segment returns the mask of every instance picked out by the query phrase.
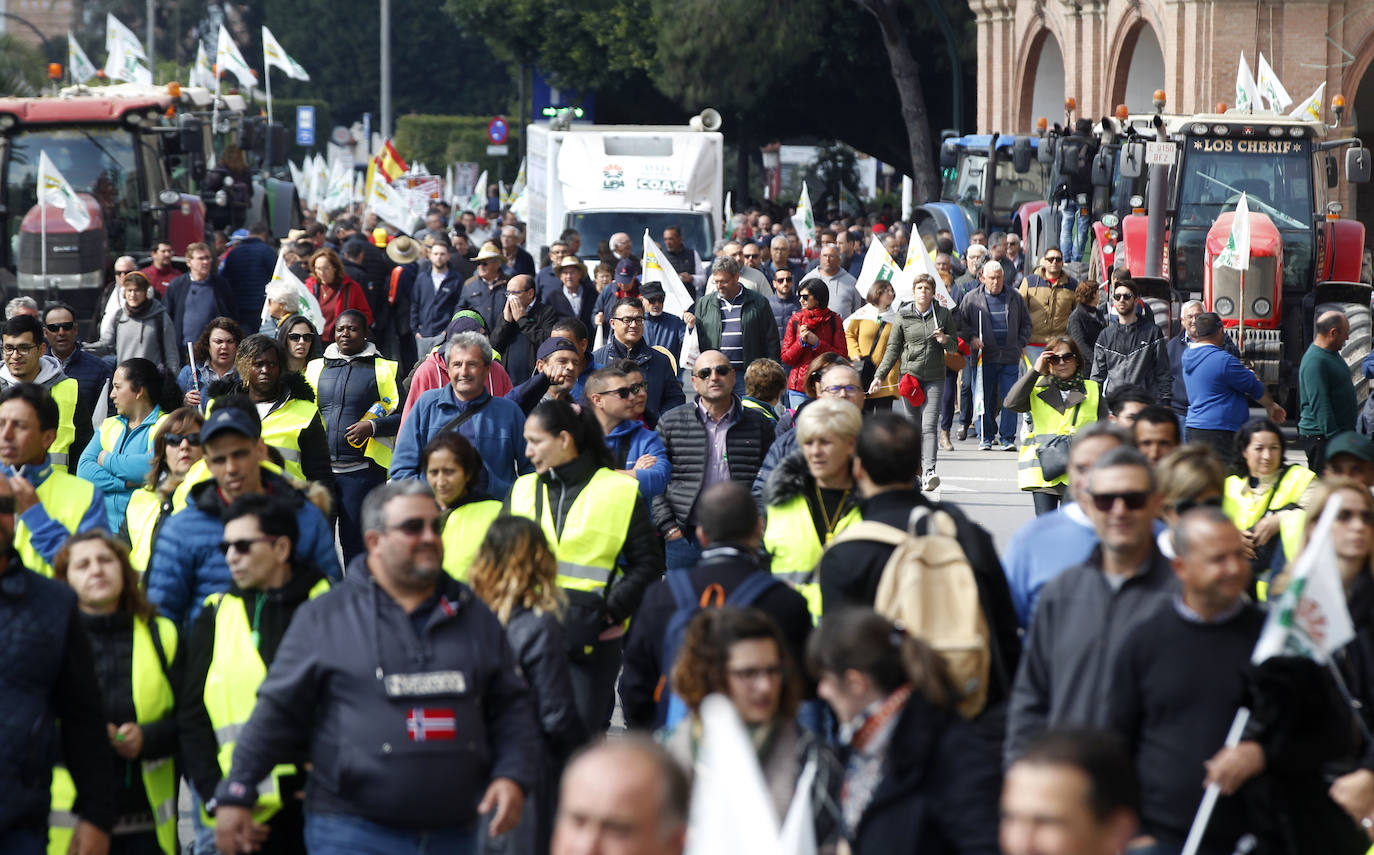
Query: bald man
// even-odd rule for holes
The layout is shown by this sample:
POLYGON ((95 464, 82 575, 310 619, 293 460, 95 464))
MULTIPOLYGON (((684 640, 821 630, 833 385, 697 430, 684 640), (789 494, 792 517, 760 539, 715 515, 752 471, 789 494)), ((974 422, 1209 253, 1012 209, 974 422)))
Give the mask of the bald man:
POLYGON ((1297 430, 1307 455, 1308 467, 1320 475, 1324 471, 1327 445, 1336 434, 1355 429, 1358 408, 1350 370, 1341 354, 1350 332, 1349 322, 1341 312, 1332 310, 1317 317, 1314 340, 1302 358, 1299 373, 1299 392, 1300 414, 1297 430))
POLYGON ((558 809, 551 846, 551 855, 680 855, 684 850, 690 786, 685 774, 663 748, 644 736, 625 736, 590 747, 572 761, 563 776, 558 809))

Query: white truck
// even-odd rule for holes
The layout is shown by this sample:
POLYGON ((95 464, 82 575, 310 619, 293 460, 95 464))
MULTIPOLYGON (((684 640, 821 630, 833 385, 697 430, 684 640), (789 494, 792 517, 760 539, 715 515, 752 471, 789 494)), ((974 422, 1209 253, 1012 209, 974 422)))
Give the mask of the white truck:
POLYGON ((620 231, 629 235, 638 256, 645 227, 659 244, 664 228, 679 225, 685 244, 705 259, 711 258, 713 242, 721 235, 723 203, 723 136, 718 132, 679 126, 607 125, 571 125, 566 129, 553 129, 547 121, 527 127, 528 243, 531 249, 549 246, 567 228, 577 228, 581 239, 580 257, 595 258, 598 244, 620 231))

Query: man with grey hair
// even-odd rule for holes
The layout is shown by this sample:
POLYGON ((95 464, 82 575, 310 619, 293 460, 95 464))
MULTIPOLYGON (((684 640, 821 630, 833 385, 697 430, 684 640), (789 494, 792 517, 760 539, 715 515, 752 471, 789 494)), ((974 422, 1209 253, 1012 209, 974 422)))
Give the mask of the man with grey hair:
POLYGON ((431 438, 444 431, 456 430, 469 440, 482 458, 485 474, 485 491, 496 498, 503 498, 518 476, 533 470, 525 454, 523 432, 525 417, 519 405, 504 398, 495 398, 487 391, 487 379, 493 360, 493 352, 487 337, 475 332, 462 332, 451 336, 446 347, 447 367, 450 384, 422 394, 403 423, 397 439, 389 472, 391 479, 420 478, 420 454, 431 438))
POLYGON ((745 369, 757 358, 768 358, 780 361, 780 338, 771 307, 766 297, 743 287, 740 281, 740 265, 733 257, 721 256, 712 262, 709 291, 695 301, 692 311, 685 313, 683 318, 689 329, 697 328, 700 351, 721 350, 735 371, 735 393, 743 397, 745 369))
POLYGON ((276 337, 281 323, 297 311, 298 300, 297 293, 293 286, 281 280, 273 280, 266 284, 265 292, 267 315, 264 319, 259 330, 260 333, 276 337))
POLYGON ((352 563, 344 586, 301 605, 281 641, 250 717, 238 736, 229 773, 216 789, 216 840, 222 852, 243 852, 261 845, 262 835, 252 816, 261 781, 302 746, 308 746, 312 773, 304 808, 311 847, 356 852, 477 851, 481 831, 495 838, 518 827, 526 794, 538 781, 542 743, 531 696, 499 619, 470 590, 443 571, 443 516, 427 486, 413 480, 378 485, 363 502, 362 516, 367 552, 352 563))
POLYGON ((537 270, 533 257, 520 245, 524 240, 522 230, 513 224, 501 227, 500 234, 501 252, 505 256, 500 269, 502 278, 509 279, 517 275, 536 276, 537 270))
POLYGON ((684 850, 691 785, 685 772, 666 750, 646 736, 631 734, 594 744, 574 757, 563 776, 550 855, 582 855, 608 853, 619 855, 680 855, 684 850), (614 848, 604 845, 606 840, 615 840, 614 848))
POLYGON ((771 281, 775 278, 776 272, 780 270, 790 270, 798 282, 804 274, 804 270, 801 264, 794 264, 789 261, 790 246, 786 237, 781 235, 771 238, 765 245, 769 254, 769 260, 764 263, 761 269, 764 275, 771 281))
POLYGON ((1101 544, 1087 561, 1064 570, 1042 589, 1013 687, 1004 757, 1007 766, 1016 760, 1029 742, 1048 728, 1062 726, 1105 726, 1110 670, 1123 641, 1139 623, 1179 589, 1169 561, 1159 552, 1153 526, 1162 502, 1151 463, 1134 448, 1120 447, 1105 452, 1088 473, 1086 510, 1101 544))
POLYGON ((828 308, 839 315, 841 319, 846 319, 865 304, 865 299, 858 291, 855 278, 842 268, 839 248, 834 243, 823 245, 820 249, 818 266, 800 280, 804 282, 818 279, 826 285, 830 296, 828 308))
POLYGON ((612 253, 615 257, 617 261, 626 257, 632 254, 632 245, 631 240, 628 234, 619 232, 612 235, 608 241, 608 245, 612 253))
MULTIPOLYGON (((742 245, 738 241, 725 241, 717 253, 717 258, 722 255, 732 257, 740 266, 741 281, 745 288, 767 295, 771 290, 769 282, 760 270, 746 263, 742 245)), ((708 281, 707 288, 708 294, 712 289, 708 281)))
POLYGON ((1002 264, 990 259, 981 268, 979 285, 964 296, 959 305, 961 329, 966 331, 966 341, 973 352, 982 351, 982 360, 975 369, 982 374, 984 410, 979 428, 980 450, 987 451, 994 449, 994 438, 999 437, 1002 451, 1015 451, 1016 414, 1000 405, 1019 377, 1019 366, 1031 334, 1030 316, 1024 300, 1018 292, 1005 287, 1002 264))
POLYGON ((5 311, 5 319, 8 320, 22 314, 30 315, 35 317, 39 317, 39 308, 37 303, 32 297, 24 296, 20 296, 12 299, 6 304, 5 311))
MULTIPOLYGON (((1188 300, 1182 304, 1180 314, 1180 330, 1178 334, 1168 339, 1166 343, 1166 350, 1169 358, 1171 375, 1179 380, 1172 385, 1170 405, 1180 420, 1185 426, 1190 404, 1190 398, 1184 382, 1183 356, 1192 344, 1198 340, 1195 329, 1196 318, 1204 311, 1203 303, 1198 300, 1188 300)), ((1225 351, 1238 359, 1240 354, 1230 336, 1222 335, 1219 344, 1225 351)), ((1185 440, 1187 436, 1185 427, 1185 440)))

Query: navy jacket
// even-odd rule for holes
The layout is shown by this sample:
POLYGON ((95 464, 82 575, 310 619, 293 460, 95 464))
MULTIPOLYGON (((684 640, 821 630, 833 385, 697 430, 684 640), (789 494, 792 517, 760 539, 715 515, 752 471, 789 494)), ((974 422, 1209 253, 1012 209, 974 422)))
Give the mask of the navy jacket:
POLYGON ((673 371, 673 361, 642 339, 633 349, 627 349, 623 343, 613 337, 608 339, 606 345, 593 353, 594 364, 605 366, 614 360, 629 359, 638 364, 647 384, 647 409, 660 417, 670 410, 685 403, 686 399, 681 383, 673 371))
POLYGON ((245 329, 252 329, 260 318, 265 297, 265 287, 272 277, 277 258, 277 251, 259 238, 249 237, 242 240, 226 254, 221 264, 220 274, 229 285, 234 313, 227 316, 235 317, 245 329))
MULTIPOLYGON (((492 331, 502 315, 506 298, 505 288, 499 284, 494 288, 489 287, 486 281, 474 276, 466 281, 461 288, 461 295, 458 302, 458 308, 475 310, 482 318, 487 330, 492 331)), ((444 325, 448 324, 449 318, 445 318, 444 325)), ((416 290, 419 291, 418 278, 416 290)), ((435 332, 442 332, 441 328, 435 332)))
MULTIPOLYGON (((256 329, 259 325, 262 305, 265 298, 261 293, 248 323, 238 313, 233 290, 227 280, 212 272, 208 281, 212 293, 213 311, 206 320, 222 316, 236 319, 247 329, 256 329)), ((199 334, 186 335, 183 328, 191 285, 190 273, 184 273, 171 281, 163 298, 167 311, 172 317, 174 331, 181 340, 183 350, 186 343, 193 342, 199 334)), ((265 295, 265 283, 262 290, 265 295)))
POLYGON ((256 784, 298 745, 308 744, 312 767, 306 811, 355 816, 392 827, 417 830, 470 825, 478 820, 476 808, 491 779, 510 778, 527 791, 534 787, 542 744, 530 694, 501 623, 468 587, 441 572, 425 618, 406 613, 373 579, 364 556, 358 556, 340 587, 303 605, 294 616, 259 692, 256 706, 236 745, 230 774, 216 791, 220 803, 246 805, 256 799, 256 784))
POLYGON ((580 286, 581 301, 580 312, 574 312, 570 302, 561 287, 552 292, 547 298, 546 303, 561 317, 575 317, 582 321, 588 331, 589 338, 594 336, 594 326, 593 321, 596 309, 596 302, 599 295, 595 290, 580 286))
POLYGON ((74 415, 75 437, 69 452, 69 459, 77 459, 94 434, 93 417, 105 384, 111 380, 113 369, 106 361, 83 350, 82 342, 77 341, 75 350, 61 366, 62 372, 68 377, 75 379, 78 385, 78 397, 74 415))
POLYGON ((433 268, 427 268, 416 275, 412 288, 410 319, 412 331, 427 337, 443 333, 457 310, 463 291, 461 274, 451 264, 436 291, 433 268))
MULTIPOLYGON (((368 352, 349 358, 339 355, 335 345, 326 350, 316 389, 318 409, 325 429, 330 459, 336 463, 357 463, 365 460, 364 449, 352 446, 346 439, 347 428, 359 419, 381 396, 376 377, 375 363, 378 356, 375 346, 369 345, 368 352)), ((401 425, 403 400, 393 401, 394 413, 374 419, 374 437, 394 437, 401 425)), ((399 393, 404 394, 399 387, 401 378, 397 377, 399 393)))

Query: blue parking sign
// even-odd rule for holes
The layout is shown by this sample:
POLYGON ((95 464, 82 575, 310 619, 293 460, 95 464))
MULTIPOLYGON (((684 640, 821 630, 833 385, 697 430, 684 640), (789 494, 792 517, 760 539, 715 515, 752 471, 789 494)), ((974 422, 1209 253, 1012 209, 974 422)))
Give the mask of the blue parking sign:
POLYGON ((304 146, 312 146, 315 142, 315 107, 307 105, 297 106, 296 137, 296 144, 304 146))

